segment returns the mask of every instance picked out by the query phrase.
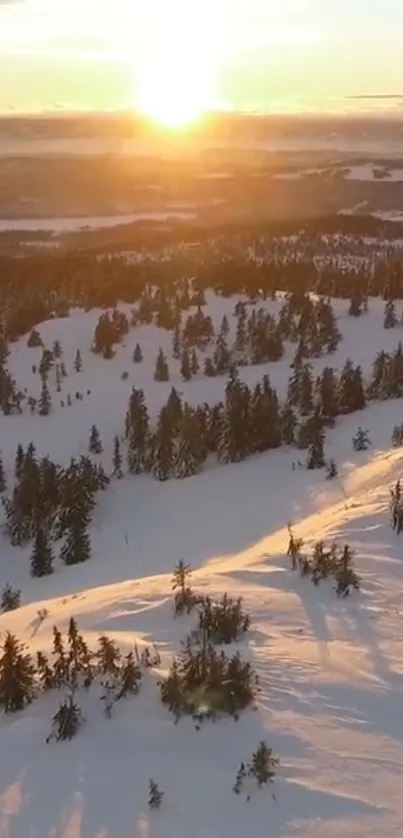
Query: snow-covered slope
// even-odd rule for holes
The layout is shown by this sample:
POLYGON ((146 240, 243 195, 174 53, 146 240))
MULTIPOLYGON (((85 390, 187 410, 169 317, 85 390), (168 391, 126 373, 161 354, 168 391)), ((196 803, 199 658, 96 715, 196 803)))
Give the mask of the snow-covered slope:
MULTIPOLYGON (((50 648, 54 623, 63 631, 73 615, 91 646, 104 631, 126 650, 155 642, 162 656, 161 667, 146 674, 140 695, 119 704, 111 720, 105 720, 98 697, 92 693, 79 698, 87 722, 72 743, 45 744, 57 703, 55 694, 40 698, 21 714, 0 718, 0 838, 196 838, 277 838, 400 837, 403 823, 402 671, 403 667, 401 542, 389 527, 389 486, 401 475, 402 451, 389 448, 392 426, 400 421, 400 401, 369 406, 363 414, 341 418, 327 436, 325 453, 338 461, 339 478, 329 483, 322 472, 292 471, 296 450, 284 449, 254 457, 239 465, 210 466, 193 478, 160 484, 147 476, 123 478, 101 494, 92 529, 93 558, 75 569, 58 566, 53 576, 38 580, 29 579, 27 550, 1 543, 0 588, 7 580, 22 587, 22 608, 0 616, 0 632, 14 631, 33 651, 50 648), (176 726, 159 700, 157 684, 195 618, 172 619, 170 572, 180 557, 194 565, 193 588, 206 594, 242 596, 253 623, 239 649, 255 666, 262 686, 255 711, 244 712, 237 724, 230 720, 204 724, 199 732, 186 718, 176 726), (337 600, 329 582, 317 588, 290 571, 286 557, 288 521, 309 546, 321 539, 349 543, 356 552, 356 564, 363 591, 344 601, 337 600), (282 760, 272 791, 257 791, 249 802, 232 794, 236 771, 264 738, 282 760), (367 453, 353 453, 351 441, 359 423, 368 428, 374 446, 367 453), (166 793, 161 810, 152 813, 147 806, 148 782, 152 776, 166 793), (46 607, 47 618, 39 625, 37 613, 46 607)), ((16 444, 34 440, 39 452, 64 461, 87 451, 89 428, 96 421, 105 444, 104 464, 110 471, 113 434, 122 432, 124 412, 131 386, 144 387, 152 414, 165 400, 172 384, 194 402, 215 401, 222 394, 226 379, 181 381, 177 364, 170 358, 171 382, 163 385, 152 380, 158 345, 170 350, 171 334, 148 326, 131 331, 110 362, 90 353, 91 334, 100 312, 74 312, 68 319, 41 324, 40 330, 46 347, 59 338, 69 373, 62 395, 52 391, 55 411, 48 417, 0 417, 2 455, 10 483, 16 444), (85 396, 70 407, 60 408, 58 400, 79 389, 85 396), (142 344, 145 361, 135 366, 130 358, 136 341, 142 344), (75 374, 72 369, 76 348, 83 356, 83 371, 75 374), (122 371, 129 370, 129 380, 121 380, 122 371)), ((329 363, 340 368, 349 355, 368 371, 377 349, 395 349, 402 331, 382 329, 382 304, 371 300, 369 314, 357 321, 346 316, 346 301, 335 304, 344 338, 336 355, 313 362, 317 370, 329 363)), ((19 385, 35 396, 38 380, 30 366, 39 360, 40 350, 26 348, 26 338, 13 346, 9 365, 19 385)), ((269 371, 273 385, 283 394, 293 353, 290 346, 285 359, 277 364, 241 369, 250 384, 269 371)), ((216 321, 232 310, 236 300, 210 300, 216 321)), ((281 303, 266 303, 275 310, 281 303)))

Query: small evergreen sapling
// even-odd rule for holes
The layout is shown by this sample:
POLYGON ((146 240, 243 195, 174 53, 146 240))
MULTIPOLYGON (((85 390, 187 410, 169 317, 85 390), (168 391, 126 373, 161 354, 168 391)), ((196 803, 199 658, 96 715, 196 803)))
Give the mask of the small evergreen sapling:
POLYGON ((161 805, 164 796, 164 792, 159 789, 157 783, 152 779, 150 779, 149 784, 149 791, 148 804, 151 809, 159 809, 161 805))
POLYGON ((272 749, 268 747, 266 743, 262 740, 256 752, 253 753, 251 762, 249 768, 249 775, 256 778, 259 789, 272 783, 273 783, 277 768, 279 764, 279 759, 274 757, 273 754, 272 749))
POLYGON ((160 382, 165 382, 169 380, 169 370, 168 363, 161 347, 160 348, 157 356, 154 376, 154 380, 160 382))
POLYGON ((191 566, 181 559, 176 566, 172 580, 172 591, 175 592, 174 601, 174 612, 175 616, 181 615, 185 613, 190 614, 197 602, 197 598, 193 592, 189 583, 191 578, 192 570, 191 566))
POLYGON ((372 444, 367 430, 363 430, 361 426, 360 426, 357 431, 356 435, 353 439, 353 446, 354 450, 358 452, 367 450, 372 444))
POLYGON ((81 372, 82 368, 82 360, 81 353, 79 349, 77 349, 76 352, 74 363, 74 368, 77 373, 81 372))
POLYGON ((338 477, 338 472, 337 467, 334 460, 330 458, 327 468, 326 480, 331 480, 337 477, 338 477))
POLYGON ((6 480, 5 476, 4 467, 1 455, 1 451, 0 454, 0 494, 4 492, 6 489, 6 480))
POLYGON ((353 590, 360 591, 360 581, 355 571, 353 563, 354 554, 349 545, 346 545, 341 556, 338 560, 335 569, 336 593, 339 598, 346 598, 353 590))
POLYGON ((74 695, 71 695, 62 702, 52 720, 52 731, 45 741, 48 743, 53 740, 57 742, 61 741, 70 740, 76 735, 83 722, 82 714, 79 706, 74 700, 74 695))
POLYGON ((97 429, 96 425, 92 425, 89 441, 89 452, 97 455, 102 453, 103 448, 102 443, 100 436, 99 430, 97 429))
POLYGON ((133 362, 136 363, 141 363, 143 360, 143 355, 141 347, 139 343, 137 343, 134 350, 133 355, 133 362))

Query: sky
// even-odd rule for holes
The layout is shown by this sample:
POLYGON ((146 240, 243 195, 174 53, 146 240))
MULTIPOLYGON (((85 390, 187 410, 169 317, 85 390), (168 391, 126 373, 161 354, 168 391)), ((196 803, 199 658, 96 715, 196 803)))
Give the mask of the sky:
POLYGON ((223 108, 280 112, 386 109, 403 115, 403 0, 0 0, 0 111, 27 112, 64 108, 69 110, 130 109, 152 110, 191 108, 223 108))

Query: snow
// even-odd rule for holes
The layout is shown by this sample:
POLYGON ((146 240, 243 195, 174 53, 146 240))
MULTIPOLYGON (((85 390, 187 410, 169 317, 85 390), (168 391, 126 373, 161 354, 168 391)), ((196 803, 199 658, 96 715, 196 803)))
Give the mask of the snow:
POLYGON ((184 212, 170 210, 166 212, 142 212, 129 214, 106 216, 88 216, 57 218, 26 218, 0 219, 0 232, 13 231, 44 231, 57 233, 70 232, 81 230, 110 228, 141 221, 166 221, 172 219, 190 220, 197 217, 197 213, 184 211, 184 212))
MULTIPOLYGON (((5 539, 1 543, 0 588, 8 581, 22 588, 22 607, 0 616, 0 637, 7 629, 17 634, 33 651, 50 649, 53 624, 64 630, 73 615, 91 646, 104 631, 125 650, 155 642, 163 658, 159 669, 146 674, 140 695, 120 703, 109 722, 103 717, 98 696, 91 691, 80 699, 86 722, 72 743, 44 744, 58 700, 54 693, 40 698, 21 714, 0 718, 0 838, 245 838, 340 838, 400 838, 403 820, 402 774, 403 577, 400 539, 389 529, 389 487, 401 474, 403 451, 390 448, 391 430, 400 419, 401 403, 374 404, 360 414, 341 418, 327 435, 325 455, 336 459, 340 476, 329 484, 322 472, 292 471, 295 449, 281 449, 229 466, 209 465, 196 477, 160 484, 148 476, 123 478, 100 495, 92 530, 93 558, 82 567, 62 568, 41 581, 29 578, 28 549, 11 548, 5 539), (244 713, 237 724, 230 719, 204 724, 199 732, 188 719, 176 725, 158 699, 157 678, 164 674, 194 618, 172 619, 170 572, 180 557, 194 565, 193 588, 213 596, 243 596, 253 625, 239 649, 250 658, 262 682, 256 710, 244 713), (320 539, 352 545, 363 591, 339 602, 326 582, 318 588, 290 573, 285 555, 288 521, 310 546, 320 539), (282 760, 272 791, 256 791, 249 803, 232 793, 239 762, 247 760, 263 738, 282 760), (151 813, 147 805, 148 781, 152 776, 166 793, 160 811, 151 813), (367 452, 355 453, 350 442, 359 424, 368 429, 374 446, 367 452), (37 611, 45 606, 49 616, 38 626, 37 611)), ((132 385, 143 388, 153 418, 173 385, 194 403, 219 399, 227 379, 181 381, 177 362, 171 360, 171 334, 152 326, 132 328, 109 362, 90 352, 93 329, 101 311, 74 311, 66 319, 46 321, 39 328, 46 347, 60 339, 68 373, 59 396, 50 375, 54 412, 48 417, 0 417, 2 455, 10 485, 17 443, 33 440, 41 454, 47 453, 62 462, 87 451, 89 429, 95 421, 105 444, 104 465, 110 471, 114 434, 122 431, 125 408, 132 385), (159 345, 169 354, 171 381, 155 384, 152 377, 159 345), (70 408, 59 407, 59 399, 80 390, 85 396, 70 408), (143 348, 144 362, 135 366, 130 358, 137 340, 143 348), (81 350, 84 370, 77 374, 72 369, 76 348, 81 350)), ((393 351, 402 335, 401 329, 382 330, 383 301, 370 300, 369 313, 358 320, 347 316, 348 301, 332 301, 344 339, 335 355, 313 361, 315 371, 327 365, 341 367, 349 354, 368 373, 377 350, 393 351)), ((26 337, 12 345, 9 366, 20 387, 37 397, 39 377, 32 375, 31 364, 37 364, 42 350, 26 348, 26 337)), ((286 356, 280 363, 240 369, 250 386, 267 372, 283 397, 294 348, 287 346, 286 356)), ((208 295, 207 307, 217 325, 226 311, 233 334, 235 298, 223 299, 208 295)), ((266 301, 265 307, 276 313, 282 302, 266 301)))

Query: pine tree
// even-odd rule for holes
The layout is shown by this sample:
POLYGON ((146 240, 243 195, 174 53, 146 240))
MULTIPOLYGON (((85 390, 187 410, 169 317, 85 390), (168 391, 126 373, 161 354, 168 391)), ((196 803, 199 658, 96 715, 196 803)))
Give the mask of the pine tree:
POLYGON ((184 381, 189 381, 191 378, 191 374, 189 356, 187 349, 185 348, 182 353, 181 366, 181 375, 184 381))
POLYGON ((74 368, 76 373, 77 373, 81 372, 82 368, 82 361, 81 354, 79 349, 77 349, 76 352, 74 364, 74 368))
POLYGON ((318 417, 316 424, 313 440, 308 452, 307 463, 307 469, 311 470, 323 468, 326 464, 324 454, 324 443, 325 437, 322 425, 318 417))
POLYGON ((6 488, 6 479, 5 474, 4 467, 1 455, 1 451, 0 454, 0 494, 4 492, 6 488))
POLYGON ((395 310, 395 306, 393 300, 389 300, 385 305, 384 314, 384 328, 387 329, 395 328, 398 324, 398 321, 395 310))
POLYGON ((54 557, 48 534, 45 529, 38 526, 35 537, 34 545, 30 561, 31 571, 31 575, 35 577, 40 577, 52 574, 54 557))
POLYGON ((403 424, 394 426, 391 439, 392 443, 394 447, 401 447, 403 444, 403 424))
POLYGON ((360 426, 357 431, 356 435, 353 439, 353 446, 355 451, 364 451, 368 449, 372 444, 367 430, 363 430, 360 426))
POLYGON ((4 638, 0 660, 0 705, 6 713, 20 711, 35 698, 35 670, 31 656, 26 652, 24 647, 13 634, 7 632, 4 638))
POLYGON ((105 635, 101 635, 98 639, 98 648, 96 653, 96 657, 98 662, 97 666, 99 673, 103 676, 107 675, 118 676, 120 671, 121 654, 116 644, 110 638, 105 635))
POLYGON ((62 350, 61 345, 59 340, 55 340, 53 344, 52 351, 53 355, 55 359, 60 359, 62 355, 62 350))
POLYGON ((120 449, 120 441, 118 435, 116 435, 114 441, 113 466, 113 476, 120 480, 123 476, 122 467, 122 457, 120 449))
POLYGON ((157 356, 154 376, 154 380, 160 382, 164 382, 169 380, 169 370, 167 361, 162 349, 160 348, 157 356))
POLYGON ((268 747, 266 743, 262 741, 257 750, 252 756, 251 763, 249 767, 249 775, 255 777, 260 788, 273 782, 275 775, 275 770, 279 764, 279 760, 273 757, 273 753, 272 749, 268 747))
POLYGON ((175 615, 181 615, 186 612, 190 614, 197 600, 191 588, 190 584, 192 569, 190 565, 186 563, 181 559, 177 564, 175 568, 172 580, 172 591, 176 592, 174 598, 174 611, 175 615))
POLYGON ((3 613, 14 610, 20 607, 21 601, 21 590, 17 589, 13 589, 11 585, 7 583, 1 593, 0 606, 0 611, 3 613))
POLYGON ((234 793, 238 795, 242 792, 245 780, 246 780, 246 768, 244 763, 242 762, 236 776, 236 780, 233 789, 234 793))
POLYGON ((226 338, 229 332, 229 325, 227 316, 224 313, 221 323, 220 330, 220 334, 225 338, 226 338))
POLYGON ((100 436, 99 431, 95 425, 92 425, 89 441, 89 452, 94 454, 98 454, 102 453, 103 448, 102 443, 100 436))
POLYGON ((139 343, 136 343, 136 345, 133 354, 133 362, 136 363, 141 363, 143 360, 143 355, 141 347, 139 343))
POLYGON ((347 544, 344 548, 342 555, 338 561, 335 569, 336 593, 338 597, 345 597, 349 595, 352 590, 360 590, 360 581, 354 569, 353 562, 354 554, 350 547, 347 544))
POLYGON ((149 784, 149 791, 148 804, 151 809, 159 809, 161 805, 164 794, 158 787, 157 783, 152 779, 150 779, 149 784))
POLYGON ((69 696, 64 702, 59 705, 59 708, 52 720, 52 729, 51 734, 47 737, 46 741, 48 744, 51 740, 60 741, 71 740, 77 733, 83 723, 83 719, 81 711, 78 705, 74 700, 73 696, 69 696))
POLYGON ((179 360, 181 356, 181 341, 180 326, 177 322, 174 329, 172 347, 172 354, 175 360, 179 360))
POLYGON ((17 480, 21 479, 23 467, 24 459, 24 450, 22 445, 18 443, 16 454, 14 473, 17 480))
POLYGON ((80 510, 76 510, 68 527, 66 540, 60 554, 61 560, 68 566, 85 562, 91 557, 91 544, 89 535, 87 529, 87 523, 80 510))
POLYGON ((27 341, 27 346, 31 348, 38 347, 39 347, 43 345, 42 339, 40 333, 35 329, 33 329, 30 334, 27 341))
POLYGON ((116 701, 131 695, 136 695, 140 690, 142 675, 140 668, 134 656, 133 652, 129 652, 123 659, 119 675, 119 684, 116 697, 116 701))
POLYGON ((55 377, 56 389, 59 394, 61 391, 61 377, 60 368, 59 364, 56 364, 55 371, 55 377))
POLYGON ((125 432, 128 442, 128 452, 127 456, 129 471, 133 474, 140 474, 146 469, 147 461, 149 437, 149 419, 143 390, 137 390, 133 387, 125 420, 125 432))
POLYGON ((46 382, 46 378, 43 376, 42 383, 41 394, 39 399, 38 406, 38 412, 40 416, 47 416, 51 411, 52 406, 50 393, 46 382))
POLYGON ((327 473, 326 478, 327 480, 331 480, 337 477, 338 476, 338 472, 337 467, 334 460, 330 459, 328 464, 327 467, 327 473))
POLYGON ((204 375, 207 377, 215 377, 217 374, 211 358, 207 357, 204 362, 204 375))
POLYGON ((174 458, 174 440, 172 430, 172 422, 166 407, 163 407, 159 415, 157 428, 153 443, 153 458, 152 471, 157 480, 164 481, 168 479, 172 476, 174 458))
POLYGON ((295 442, 295 433, 297 422, 294 412, 291 406, 285 405, 280 414, 281 435, 283 444, 288 445, 293 445, 295 442))
POLYGON ((190 371, 192 376, 197 376, 199 372, 199 365, 196 350, 194 347, 191 354, 190 363, 190 371))
POLYGON ((200 460, 200 450, 199 427, 194 412, 186 405, 184 410, 182 419, 179 430, 179 434, 176 447, 175 464, 175 476, 178 478, 185 478, 196 474, 200 460))

